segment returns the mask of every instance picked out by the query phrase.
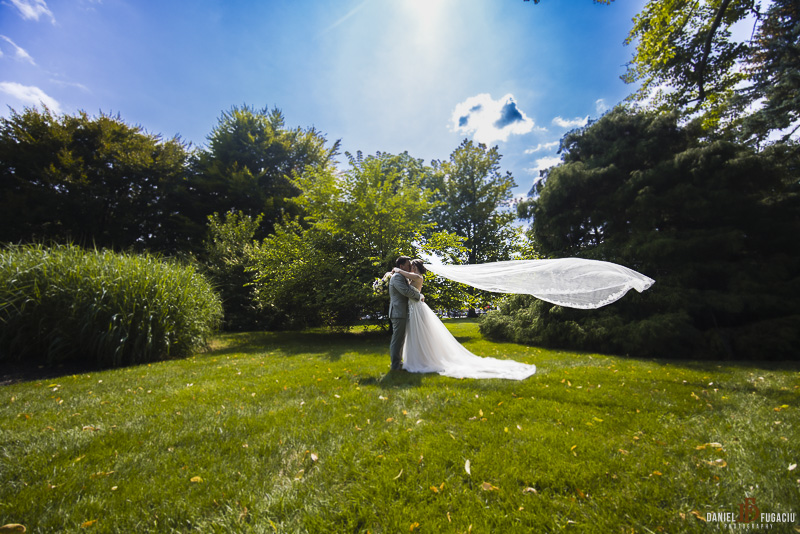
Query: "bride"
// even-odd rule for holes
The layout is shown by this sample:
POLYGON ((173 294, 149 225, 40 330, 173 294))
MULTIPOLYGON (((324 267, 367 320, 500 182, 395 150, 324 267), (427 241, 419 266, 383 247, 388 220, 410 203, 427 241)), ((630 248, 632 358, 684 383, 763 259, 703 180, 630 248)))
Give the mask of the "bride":
MULTIPOLYGON (((409 372, 420 373, 438 373, 442 375, 457 378, 497 378, 522 380, 536 373, 536 366, 510 360, 504 360, 488 357, 480 357, 470 352, 457 341, 435 314, 424 302, 409 300, 409 314, 405 344, 403 350, 403 368, 409 372)), ((423 276, 427 270, 422 261, 416 258, 412 263, 411 272, 395 268, 393 272, 400 272, 418 290, 422 290, 423 276)))

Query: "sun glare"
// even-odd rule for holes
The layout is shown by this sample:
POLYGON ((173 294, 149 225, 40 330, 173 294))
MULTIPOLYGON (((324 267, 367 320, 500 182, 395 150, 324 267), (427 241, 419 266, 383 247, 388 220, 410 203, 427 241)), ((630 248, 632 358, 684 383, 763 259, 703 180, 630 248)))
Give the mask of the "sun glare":
POLYGON ((402 0, 403 7, 410 13, 424 19, 428 19, 434 17, 440 9, 443 2, 443 0, 402 0))

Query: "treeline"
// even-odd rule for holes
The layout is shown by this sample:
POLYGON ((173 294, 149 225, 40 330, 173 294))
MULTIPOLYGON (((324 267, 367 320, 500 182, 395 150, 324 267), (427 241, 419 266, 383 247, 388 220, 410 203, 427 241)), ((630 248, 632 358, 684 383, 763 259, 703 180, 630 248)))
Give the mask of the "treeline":
MULTIPOLYGON (((0 241, 7 243, 73 243, 88 248, 157 253, 192 263, 210 279, 223 298, 226 329, 288 328, 321 325, 349 327, 365 316, 385 316, 387 302, 370 289, 375 277, 390 268, 397 255, 433 252, 457 262, 481 262, 508 259, 523 246, 524 238, 511 226, 516 217, 509 204, 515 182, 510 173, 501 173, 499 150, 465 141, 444 161, 424 162, 407 154, 346 155, 346 166, 339 161, 339 145, 312 128, 287 128, 281 111, 242 106, 223 113, 208 137, 207 147, 196 149, 177 139, 166 140, 125 123, 119 116, 55 115, 48 110, 27 109, 0 120, 0 241)), ((469 292, 444 280, 428 288, 429 303, 444 307, 477 306, 487 295, 469 292)))
POLYGON ((9 117, 0 120, 0 242, 69 241, 86 246, 157 251, 167 254, 201 251, 209 214, 236 211, 253 217, 263 214, 257 234, 263 238, 283 216, 297 214, 288 199, 300 193, 288 178, 309 166, 333 166, 339 143, 330 144, 316 129, 287 128, 280 110, 258 110, 245 106, 224 112, 208 138, 208 148, 194 149, 177 138, 167 140, 129 125, 118 116, 56 115, 48 110, 26 109, 21 113, 12 110, 9 117))

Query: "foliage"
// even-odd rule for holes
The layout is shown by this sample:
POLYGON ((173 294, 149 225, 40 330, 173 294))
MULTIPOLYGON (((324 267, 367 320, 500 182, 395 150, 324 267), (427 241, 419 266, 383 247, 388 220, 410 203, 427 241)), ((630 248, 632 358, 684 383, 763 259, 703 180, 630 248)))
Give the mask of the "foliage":
MULTIPOLYGON (((469 140, 464 140, 459 147, 452 152, 448 161, 434 161, 432 173, 424 184, 433 191, 433 198, 438 204, 427 217, 441 230, 462 238, 462 249, 445 252, 444 257, 448 262, 460 264, 473 264, 511 259, 519 237, 518 230, 513 224, 516 219, 516 214, 505 209, 512 197, 512 190, 516 184, 510 172, 502 174, 500 170, 500 154, 497 147, 489 149, 483 144, 475 144, 469 140)), ((461 309, 465 304, 474 315, 474 308, 483 306, 493 300, 492 294, 446 280, 434 278, 434 293, 442 297, 447 296, 447 308, 461 309)))
POLYGON ((170 231, 172 213, 165 209, 162 200, 182 178, 188 156, 187 147, 177 138, 166 141, 124 123, 119 117, 101 115, 91 119, 84 111, 75 116, 57 116, 46 108, 41 111, 30 108, 21 113, 11 110, 9 117, 0 117, 0 242, 71 241, 101 247, 128 248, 160 247, 170 231))
POLYGON ((687 109, 691 111, 703 110, 717 120, 725 100, 720 98, 728 93, 746 77, 733 67, 745 57, 748 49, 745 44, 731 41, 730 27, 743 18, 754 9, 755 0, 651 0, 636 17, 626 45, 638 40, 636 52, 623 79, 626 83, 643 82, 636 96, 649 98, 654 92, 655 104, 664 109, 687 109))
POLYGON ((253 274, 247 270, 249 266, 248 257, 254 241, 254 237, 261 223, 262 215, 254 218, 232 210, 223 217, 216 213, 208 217, 208 231, 202 263, 204 271, 220 294, 225 312, 224 329, 233 331, 256 330, 270 325, 272 319, 256 304, 253 274))
MULTIPOLYGON (((327 167, 310 168, 293 181, 303 194, 295 200, 306 214, 306 227, 295 219, 276 225, 274 233, 253 249, 251 259, 258 283, 257 292, 260 303, 286 320, 286 326, 327 325, 351 326, 363 315, 385 315, 389 300, 372 292, 372 284, 376 276, 386 273, 398 255, 414 255, 434 226, 424 219, 431 206, 431 193, 420 185, 429 169, 406 153, 398 155, 383 153, 365 157, 360 154, 349 156, 350 169, 340 174, 327 167)), ((437 247, 455 247, 455 243, 441 234, 430 240, 437 247)))
POLYGON ((725 141, 699 142, 697 126, 678 127, 676 114, 631 113, 619 107, 595 123, 568 135, 563 142, 564 164, 551 170, 543 183, 537 184, 538 197, 523 205, 522 212, 533 217, 532 233, 543 253, 550 257, 578 256, 621 263, 656 279, 656 284, 642 295, 630 294, 612 306, 589 312, 565 309, 523 298, 513 299, 484 323, 484 334, 545 345, 653 356, 762 359, 797 358, 800 327, 800 253, 787 245, 800 230, 796 154, 777 146, 762 153, 725 141))
POLYGON ((759 140, 765 140, 772 130, 792 129, 784 133, 783 141, 788 141, 800 125, 800 7, 796 0, 774 0, 765 14, 755 36, 751 54, 747 57, 746 70, 750 75, 751 85, 741 91, 737 103, 741 109, 754 102, 763 101, 763 105, 741 119, 744 138, 754 137, 759 140))
POLYGON ((219 299, 205 279, 190 267, 167 263, 154 257, 85 250, 73 245, 48 248, 38 245, 11 245, 0 250, 0 359, 33 362, 56 362, 71 361, 95 363, 101 366, 116 366, 143 363, 186 355, 202 348, 221 318, 222 312, 219 299))
POLYGON ((0 386, 0 478, 0 524, 21 523, 31 532, 173 532, 177 533, 358 532, 391 533, 446 532, 570 532, 581 533, 658 532, 705 534, 716 530, 705 514, 735 511, 746 490, 763 512, 794 512, 799 501, 797 444, 800 440, 796 365, 641 360, 592 354, 568 353, 484 340, 470 320, 444 321, 451 333, 475 354, 535 363, 540 372, 524 381, 452 379, 433 374, 386 378, 389 337, 366 331, 343 335, 320 331, 230 334, 214 338, 211 353, 150 366, 64 376, 0 386))
POLYGON ((500 156, 497 146, 489 149, 483 144, 475 145, 471 140, 464 140, 458 148, 451 153, 449 161, 433 161, 433 173, 425 183, 433 192, 433 199, 439 203, 430 213, 429 219, 436 224, 438 229, 463 237, 466 250, 461 254, 448 258, 455 263, 472 264, 510 259, 515 235, 512 223, 516 218, 514 213, 501 209, 512 199, 512 190, 516 184, 510 172, 500 174, 500 156))
POLYGON ((778 0, 766 3, 767 9, 762 11, 762 3, 752 0, 651 0, 636 17, 626 44, 636 43, 636 51, 623 78, 627 83, 642 82, 639 90, 631 97, 663 111, 678 111, 689 116, 700 114, 708 134, 717 135, 722 130, 746 140, 765 141, 770 132, 792 126, 793 130, 785 134, 785 141, 796 130, 800 116, 800 101, 797 96, 798 88, 800 10, 795 0, 778 0), (757 22, 753 40, 736 41, 731 32, 732 25, 746 21, 752 16, 757 22))
POLYGON ((272 228, 284 215, 295 216, 300 214, 295 203, 288 201, 301 193, 291 179, 311 166, 326 168, 332 167, 339 148, 339 141, 327 148, 325 137, 314 128, 287 128, 282 112, 278 108, 258 110, 249 106, 235 107, 223 113, 208 138, 208 148, 199 154, 194 166, 195 172, 192 203, 199 203, 204 206, 203 218, 213 212, 223 213, 234 210, 253 217, 263 214, 262 222, 257 237, 262 238, 271 232, 272 228))

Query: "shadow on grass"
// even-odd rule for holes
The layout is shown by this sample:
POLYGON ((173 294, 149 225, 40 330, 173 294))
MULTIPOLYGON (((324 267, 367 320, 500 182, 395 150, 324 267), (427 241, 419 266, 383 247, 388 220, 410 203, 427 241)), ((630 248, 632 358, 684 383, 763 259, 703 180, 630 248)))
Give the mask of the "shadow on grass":
POLYGON ((279 332, 250 332, 219 335, 212 344, 211 350, 207 354, 219 355, 236 354, 253 354, 278 350, 282 355, 290 357, 302 354, 315 353, 320 354, 330 361, 338 361, 345 353, 360 352, 388 352, 390 336, 386 333, 378 331, 347 333, 316 331, 283 331, 279 332))
POLYGON ((405 389, 418 387, 422 386, 423 378, 427 375, 418 373, 412 373, 405 371, 392 371, 380 377, 360 377, 357 382, 360 386, 375 386, 384 389, 405 389))

